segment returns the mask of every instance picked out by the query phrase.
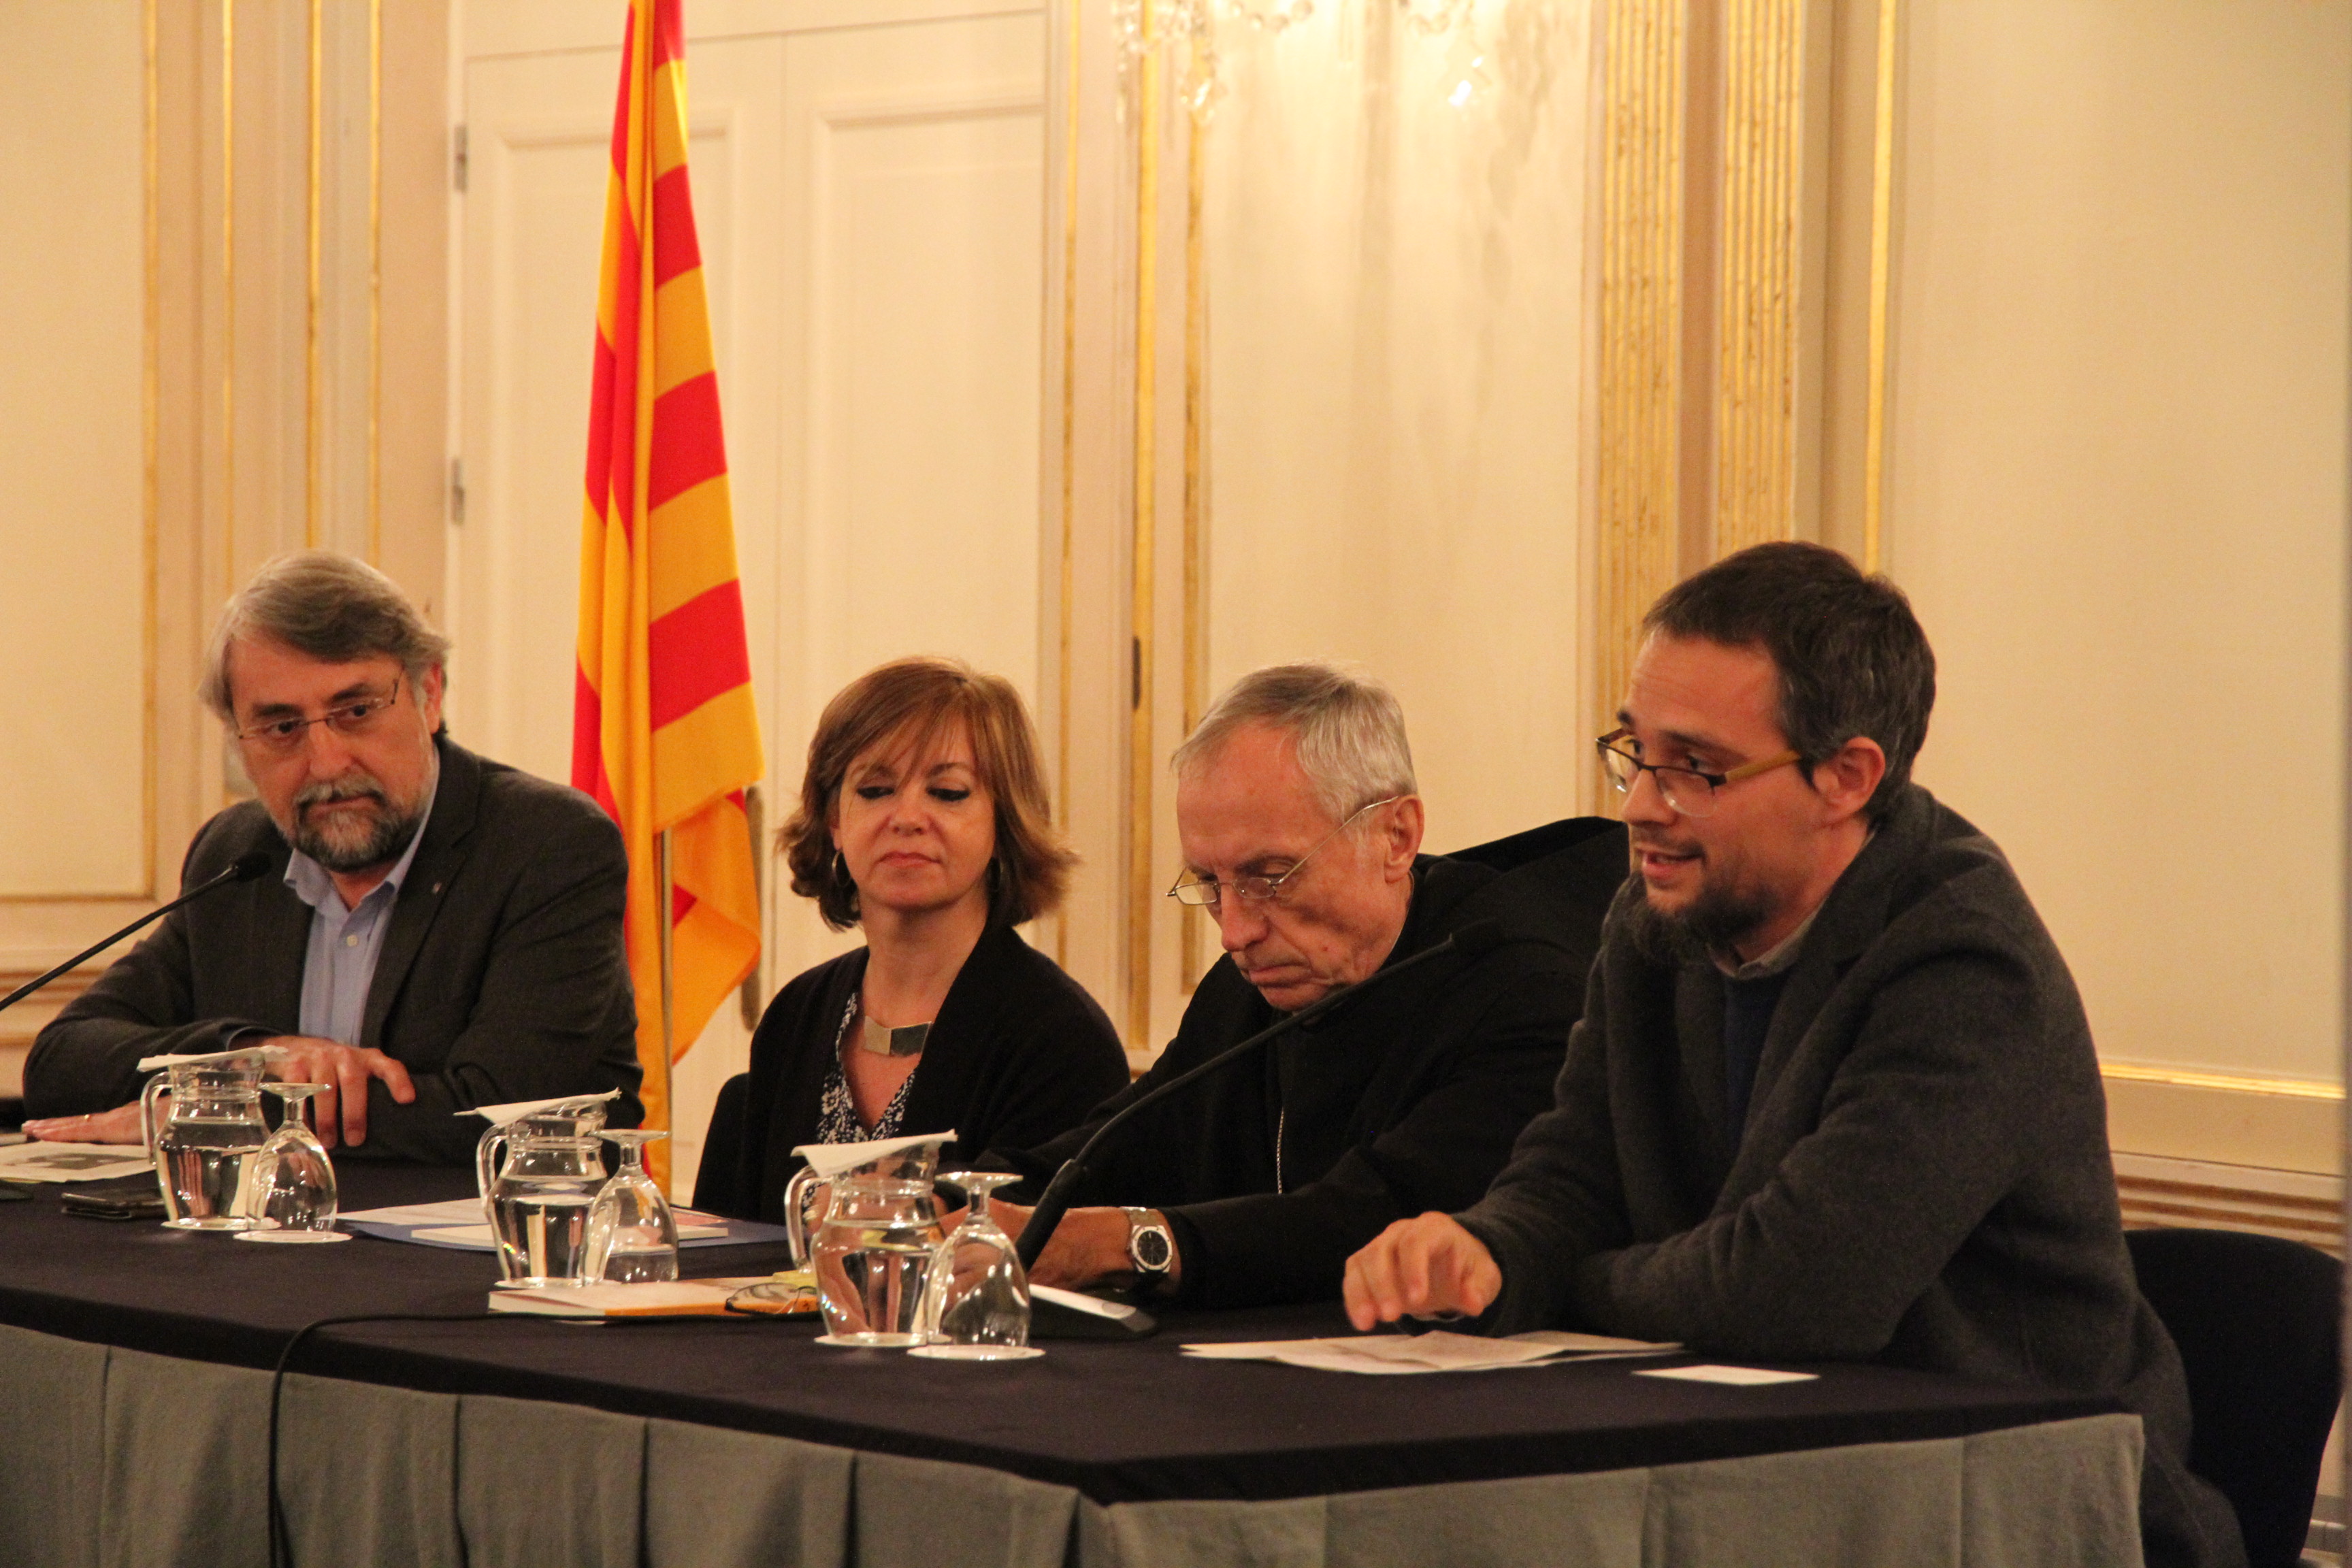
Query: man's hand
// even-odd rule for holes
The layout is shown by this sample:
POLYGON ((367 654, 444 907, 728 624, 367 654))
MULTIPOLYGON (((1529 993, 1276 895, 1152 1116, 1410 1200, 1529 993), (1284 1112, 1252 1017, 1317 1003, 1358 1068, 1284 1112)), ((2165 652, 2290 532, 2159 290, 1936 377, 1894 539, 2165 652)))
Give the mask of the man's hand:
MULTIPOLYGON (((1133 1281, 1136 1272, 1128 1250, 1129 1225, 1125 1211, 1112 1206, 1067 1210, 1029 1274, 1030 1282, 1076 1289, 1106 1283, 1121 1287, 1133 1281)), ((994 1200, 989 1205, 990 1217, 1017 1242, 1033 1210, 994 1200)), ((1181 1258, 1172 1259, 1167 1277, 1171 1285, 1180 1277, 1181 1258)))
POLYGON ((1501 1292, 1501 1271, 1484 1244, 1445 1214, 1432 1212, 1394 1223, 1347 1261, 1342 1293, 1350 1321, 1360 1332, 1403 1316, 1432 1317, 1452 1314, 1474 1317, 1485 1311, 1501 1292))
POLYGON ((272 1066, 271 1077, 282 1081, 322 1083, 329 1087, 312 1100, 314 1128, 322 1144, 331 1150, 341 1143, 356 1146, 364 1142, 366 1134, 367 1082, 373 1078, 383 1081, 396 1103, 412 1103, 416 1096, 407 1069, 380 1050, 348 1046, 315 1037, 290 1036, 273 1037, 265 1043, 287 1053, 272 1066))
POLYGON ((83 1115, 38 1119, 24 1122, 23 1131, 29 1138, 47 1142, 137 1144, 143 1142, 140 1105, 136 1100, 109 1110, 83 1115))

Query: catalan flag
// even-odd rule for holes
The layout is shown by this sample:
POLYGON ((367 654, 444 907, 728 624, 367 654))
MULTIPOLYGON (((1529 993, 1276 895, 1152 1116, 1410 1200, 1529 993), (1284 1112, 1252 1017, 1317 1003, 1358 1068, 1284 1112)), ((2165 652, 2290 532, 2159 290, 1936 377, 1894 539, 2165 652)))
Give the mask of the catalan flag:
POLYGON ((625 834, 631 867, 625 926, 649 1127, 669 1127, 668 1064, 690 1047, 716 1009, 752 970, 760 951, 760 911, 742 791, 762 774, 762 753, 751 678, 707 300, 688 184, 681 0, 631 0, 614 127, 590 416, 583 542, 572 781, 610 812, 625 834), (661 909, 660 835, 670 834, 671 900, 661 909), (663 972, 665 933, 671 950, 667 987, 663 972))

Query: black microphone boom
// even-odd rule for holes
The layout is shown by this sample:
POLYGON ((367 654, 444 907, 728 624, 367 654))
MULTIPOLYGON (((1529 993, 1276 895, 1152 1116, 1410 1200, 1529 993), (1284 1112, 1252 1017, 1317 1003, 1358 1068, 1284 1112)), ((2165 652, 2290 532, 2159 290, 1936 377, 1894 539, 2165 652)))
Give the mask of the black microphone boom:
POLYGON ((1362 991, 1449 953, 1473 960, 1502 943, 1506 938, 1498 922, 1484 919, 1466 925, 1444 941, 1384 967, 1353 985, 1340 988, 1129 1102, 1102 1124, 1057 1172, 1042 1193, 1018 1240, 1017 1250, 1024 1269, 1033 1268, 1070 1204, 1071 1193, 1084 1174, 1094 1153, 1108 1135, 1140 1110, 1256 1049, 1286 1032, 1318 1018, 1362 991))
POLYGON ((255 850, 241 857, 209 880, 145 914, 0 999, 0 1011, 5 1010, 82 963, 172 911, 223 886, 257 878, 268 869, 273 857, 266 851, 255 850))

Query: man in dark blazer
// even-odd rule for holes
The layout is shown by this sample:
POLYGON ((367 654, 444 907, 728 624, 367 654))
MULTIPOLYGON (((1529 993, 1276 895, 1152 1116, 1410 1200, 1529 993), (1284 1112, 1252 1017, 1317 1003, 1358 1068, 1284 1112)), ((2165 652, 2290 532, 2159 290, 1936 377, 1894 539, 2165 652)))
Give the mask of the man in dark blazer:
POLYGON ((1041 1184, 1124 1105, 1300 1008, 1485 919, 1498 921, 1507 940, 1480 956, 1435 960, 1142 1111, 1113 1135, 1076 1194, 1052 1238, 1033 1274, 1046 1284, 1135 1284, 1205 1307, 1337 1298, 1346 1257, 1392 1220, 1431 1206, 1471 1202, 1503 1162, 1520 1126, 1547 1103, 1608 898, 1623 873, 1623 836, 1608 822, 1559 823, 1467 858, 1420 855, 1423 818, 1400 709, 1384 688, 1329 666, 1296 665, 1255 671, 1220 698, 1174 759, 1184 874, 1174 892, 1214 920, 1225 954, 1199 983, 1171 1043, 1148 1075, 1097 1109, 1087 1123, 1036 1149, 998 1152, 997 1161, 1041 1184))
POLYGON ((1670 591, 1651 612, 1617 728, 1600 743, 1624 800, 1636 873, 1618 896, 1550 1110, 1532 1122, 1479 1203, 1398 1223, 1348 1264, 1347 1303, 1360 1329, 1407 1315, 1471 1314, 1492 1332, 1564 1326, 1688 1344, 1709 1353, 1778 1360, 1864 1360, 2111 1394, 2144 1417, 2142 1531, 2150 1564, 2242 1563, 2235 1519, 2220 1493, 2185 1468, 2189 1419, 2181 1363, 2163 1326, 2139 1294, 2122 1236, 2094 1043, 2068 968, 1999 848, 1907 778, 1934 701, 1934 656, 1900 591, 1822 547, 1787 542, 1737 553, 1670 591))
POLYGON ((272 1077, 331 1086, 314 1103, 321 1141, 363 1156, 447 1163, 468 1161, 482 1125, 459 1114, 476 1105, 621 1089, 611 1122, 635 1124, 635 1009, 621 932, 628 867, 618 829, 585 795, 477 756, 448 739, 439 724, 446 646, 387 578, 350 557, 314 552, 274 561, 226 608, 208 658, 204 696, 231 731, 257 797, 219 813, 197 835, 184 863, 183 887, 194 887, 257 850, 268 868, 173 911, 40 1033, 24 1069, 29 1133, 62 1141, 137 1142, 141 1058, 267 1044, 282 1052, 272 1077))

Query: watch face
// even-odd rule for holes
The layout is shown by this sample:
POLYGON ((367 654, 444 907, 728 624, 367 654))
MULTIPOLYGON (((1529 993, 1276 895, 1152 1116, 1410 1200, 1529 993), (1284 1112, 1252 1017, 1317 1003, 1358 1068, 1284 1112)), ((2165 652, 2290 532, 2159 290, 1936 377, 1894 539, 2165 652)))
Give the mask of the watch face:
POLYGON ((1131 1239, 1130 1247, 1134 1259, 1141 1268, 1156 1272, 1164 1271, 1169 1266, 1171 1257, 1171 1238, 1163 1232, 1154 1228, 1138 1231, 1131 1239))

